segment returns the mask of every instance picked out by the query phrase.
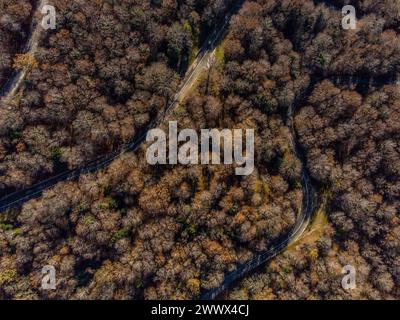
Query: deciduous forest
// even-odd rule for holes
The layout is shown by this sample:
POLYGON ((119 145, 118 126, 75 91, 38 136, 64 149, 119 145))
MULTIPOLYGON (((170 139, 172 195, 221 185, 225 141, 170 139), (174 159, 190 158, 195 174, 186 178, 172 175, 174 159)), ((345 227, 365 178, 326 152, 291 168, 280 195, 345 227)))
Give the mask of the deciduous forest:
MULTIPOLYGON (((255 129, 255 170, 250 176, 235 176, 235 165, 149 165, 146 161, 146 142, 133 152, 128 152, 97 172, 84 174, 73 180, 61 182, 19 207, 0 213, 0 299, 199 299, 205 291, 221 286, 228 274, 290 233, 302 213, 304 198, 302 172, 307 171, 313 187, 314 211, 307 231, 279 255, 233 283, 219 297, 229 299, 400 299, 400 89, 396 81, 400 66, 400 5, 392 0, 377 1, 246 0, 231 18, 225 35, 216 45, 213 63, 201 75, 185 98, 162 119, 161 128, 168 128, 168 121, 176 120, 180 128, 255 129), (343 30, 341 7, 350 3, 356 7, 358 19, 356 30, 343 30), (41 291, 42 267, 51 264, 57 271, 57 290, 41 291), (341 286, 342 267, 353 265, 357 271, 357 289, 348 291, 341 286)), ((0 103, 0 197, 23 190, 62 171, 83 167, 89 162, 112 152, 146 131, 150 123, 169 106, 200 49, 236 1, 209 0, 109 1, 52 1, 58 12, 57 29, 41 33, 38 51, 32 56, 17 54, 28 36, 35 4, 16 0, 0 0, 0 86, 19 68, 28 70, 26 80, 11 101, 0 103)))
POLYGON ((27 1, 19 0, 7 1, 5 0, 0 2, 0 86, 4 86, 13 69, 13 56, 18 53, 21 48, 21 43, 25 43, 29 32, 30 18, 33 12, 32 3, 35 1, 27 1))

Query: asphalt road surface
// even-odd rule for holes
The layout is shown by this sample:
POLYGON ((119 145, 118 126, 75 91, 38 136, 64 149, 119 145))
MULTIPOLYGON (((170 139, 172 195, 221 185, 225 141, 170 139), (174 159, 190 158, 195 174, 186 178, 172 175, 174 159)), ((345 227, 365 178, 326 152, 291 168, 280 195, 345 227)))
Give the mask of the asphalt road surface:
MULTIPOLYGON (((40 34, 43 29, 42 28, 40 22, 35 19, 35 17, 40 17, 42 7, 47 4, 48 0, 40 0, 38 5, 33 16, 32 24, 31 29, 31 33, 28 40, 23 49, 22 52, 29 54, 34 55, 37 50, 40 34)), ((19 89, 26 76, 27 71, 25 69, 18 72, 14 72, 10 77, 0 92, 0 96, 3 102, 7 103, 13 98, 15 94, 19 89)))

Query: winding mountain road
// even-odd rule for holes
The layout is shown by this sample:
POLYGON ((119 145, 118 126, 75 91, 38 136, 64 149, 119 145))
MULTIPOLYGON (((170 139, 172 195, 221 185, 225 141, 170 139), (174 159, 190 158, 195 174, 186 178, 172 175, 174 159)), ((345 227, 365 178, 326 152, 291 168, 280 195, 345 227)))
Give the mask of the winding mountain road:
MULTIPOLYGON (((28 40, 25 45, 22 51, 24 53, 34 55, 38 49, 38 45, 41 31, 43 30, 38 20, 43 6, 47 4, 49 0, 40 0, 36 9, 33 15, 31 27, 30 29, 31 33, 28 40)), ((13 72, 8 80, 0 90, 0 97, 3 103, 8 103, 15 95, 15 94, 19 89, 26 76, 28 70, 25 69, 13 72)))
POLYGON ((213 300, 223 292, 233 283, 237 281, 250 272, 253 271, 285 250, 290 244, 294 243, 302 236, 309 226, 312 216, 318 204, 315 200, 317 198, 306 165, 305 155, 298 142, 296 131, 294 125, 294 117, 297 110, 306 97, 310 95, 314 89, 316 84, 323 80, 328 79, 336 84, 355 85, 379 86, 396 83, 398 77, 390 74, 382 79, 366 78, 351 76, 346 76, 336 75, 338 76, 320 77, 316 77, 310 81, 309 85, 296 98, 294 103, 288 108, 287 121, 286 125, 290 128, 291 135, 290 137, 292 148, 297 157, 302 162, 302 181, 303 195, 302 208, 301 213, 290 233, 277 240, 271 248, 265 251, 255 254, 251 260, 244 264, 238 265, 237 269, 226 274, 223 283, 218 287, 202 292, 200 300, 213 300))
MULTIPOLYGON (((296 240, 303 234, 307 227, 313 212, 313 189, 306 169, 303 163, 302 174, 303 196, 303 205, 302 212, 293 229, 290 234, 281 239, 270 249, 266 251, 255 255, 253 259, 247 263, 239 266, 235 272, 231 273, 226 276, 223 284, 219 287, 202 294, 201 299, 212 299, 222 292, 233 282, 272 258, 281 252, 291 243, 296 240)), ((78 178, 82 174, 95 172, 100 169, 105 167, 124 153, 130 151, 135 151, 145 139, 147 131, 134 139, 115 152, 92 162, 84 168, 65 172, 41 182, 24 191, 14 193, 0 199, 0 213, 13 208, 18 207, 30 200, 39 197, 46 190, 52 187, 59 182, 78 178)), ((147 130, 154 128, 161 122, 165 115, 177 106, 187 95, 193 85, 204 70, 208 68, 213 57, 218 43, 225 35, 231 16, 239 10, 244 1, 238 1, 225 18, 222 24, 205 42, 188 71, 177 93, 169 105, 150 125, 147 130)), ((8 98, 13 96, 19 87, 25 77, 25 72, 20 72, 11 82, 11 89, 5 97, 8 98)), ((40 27, 37 27, 28 45, 29 52, 33 53, 36 51, 40 27)), ((294 135, 294 130, 292 130, 292 145, 298 155, 294 135)), ((45 3, 43 0, 41 6, 45 3)))
POLYGON ((294 115, 296 110, 312 88, 311 84, 295 101, 288 110, 287 121, 287 125, 290 129, 290 141, 293 150, 297 157, 301 160, 302 166, 302 170, 301 177, 303 193, 302 208, 301 212, 295 224, 290 232, 277 240, 268 250, 256 253, 251 260, 244 264, 238 265, 236 270, 226 274, 223 283, 218 287, 202 292, 200 300, 213 300, 223 292, 233 283, 240 279, 248 273, 256 269, 282 252, 292 243, 296 242, 304 233, 309 225, 316 205, 314 202, 315 194, 305 163, 304 155, 297 141, 296 132, 294 126, 294 115))

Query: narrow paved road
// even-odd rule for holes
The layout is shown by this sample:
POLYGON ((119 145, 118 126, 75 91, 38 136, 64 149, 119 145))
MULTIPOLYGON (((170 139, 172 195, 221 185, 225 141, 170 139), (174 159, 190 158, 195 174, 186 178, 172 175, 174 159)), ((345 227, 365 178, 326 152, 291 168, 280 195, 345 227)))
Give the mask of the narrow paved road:
POLYGON ((288 108, 287 125, 290 129, 291 134, 290 138, 293 151, 302 164, 302 179, 303 196, 302 211, 290 233, 277 240, 271 248, 265 251, 255 254, 253 258, 248 262, 242 265, 238 265, 236 270, 226 274, 223 283, 218 287, 202 292, 200 300, 213 300, 226 290, 233 283, 244 277, 248 273, 256 269, 282 252, 292 243, 296 242, 304 233, 307 229, 311 220, 313 214, 318 204, 315 200, 317 198, 307 169, 305 155, 298 142, 297 134, 294 125, 294 117, 297 110, 307 97, 311 94, 314 89, 316 84, 323 80, 327 79, 337 84, 352 86, 361 85, 366 85, 371 87, 392 84, 398 84, 398 76, 394 75, 388 75, 379 79, 358 77, 354 76, 333 75, 326 77, 316 77, 311 80, 307 88, 296 98, 294 103, 288 108))
POLYGON ((311 84, 296 100, 292 106, 288 109, 287 124, 291 132, 290 140, 293 151, 300 160, 302 164, 302 170, 301 177, 303 193, 302 210, 295 224, 289 234, 287 234, 275 241, 274 245, 270 249, 255 254, 251 260, 244 264, 238 265, 236 270, 226 274, 223 282, 219 287, 204 291, 201 295, 200 300, 213 300, 226 290, 233 283, 244 277, 248 273, 256 269, 282 252, 292 243, 296 242, 304 233, 308 227, 316 205, 314 202, 315 194, 307 169, 303 152, 298 144, 294 124, 294 116, 297 109, 312 88, 311 84))
POLYGON ((105 156, 90 162, 86 167, 64 172, 36 184, 28 189, 10 194, 0 199, 0 213, 12 208, 18 207, 30 200, 39 197, 46 190, 63 181, 76 179, 82 174, 95 172, 109 165, 112 161, 129 151, 135 151, 146 138, 148 130, 155 128, 161 123, 167 113, 176 107, 187 95, 190 89, 197 80, 204 70, 208 68, 208 65, 213 59, 217 46, 227 31, 231 16, 239 10, 244 1, 240 0, 229 12, 226 16, 224 20, 205 41, 196 58, 187 72, 173 100, 164 111, 160 113, 156 119, 154 119, 144 132, 124 145, 114 152, 105 156))
MULTIPOLYGON (((287 247, 288 244, 298 239, 305 231, 309 223, 313 210, 313 201, 312 188, 309 177, 303 164, 302 180, 303 188, 303 210, 291 233, 267 251, 256 255, 249 263, 239 266, 235 272, 227 275, 223 284, 219 287, 202 294, 202 299, 212 299, 225 290, 231 283, 278 254, 287 247)), ((31 199, 38 197, 47 189, 62 181, 75 179, 82 174, 94 172, 109 165, 112 161, 128 151, 135 151, 145 139, 147 131, 117 151, 90 164, 84 168, 66 172, 41 182, 26 190, 9 195, 0 200, 0 212, 19 206, 31 199)), ((239 1, 226 17, 223 23, 205 42, 198 55, 188 71, 177 94, 166 110, 159 115, 156 120, 152 122, 148 129, 155 128, 162 120, 167 113, 178 105, 187 95, 190 89, 212 60, 218 43, 225 35, 231 16, 238 11, 243 3, 243 1, 239 1)), ((8 96, 12 96, 16 91, 26 74, 22 73, 15 79, 14 89, 10 91, 8 96)), ((34 32, 36 40, 30 41, 31 50, 36 50, 37 46, 38 32, 34 32)), ((292 142, 297 141, 293 137, 292 142)), ((298 148, 293 144, 294 149, 298 148)))
MULTIPOLYGON (((314 79, 303 93, 289 109, 288 114, 287 124, 291 130, 291 142, 293 150, 302 163, 302 176, 303 200, 301 213, 291 232, 276 241, 270 249, 256 254, 249 262, 238 266, 236 270, 226 274, 223 282, 219 287, 203 292, 201 296, 203 300, 214 299, 233 283, 280 253, 290 244, 299 239, 307 228, 315 208, 314 197, 314 190, 307 170, 303 153, 298 144, 295 130, 293 124, 293 118, 297 108, 306 96, 310 93, 317 82, 324 79, 314 79)), ((106 166, 126 152, 136 150, 146 138, 147 131, 113 153, 92 162, 85 168, 65 172, 41 182, 26 190, 12 194, 0 199, 0 212, 19 206, 31 199, 38 197, 47 189, 62 181, 76 179, 82 174, 94 172, 106 166)), ((166 114, 178 105, 185 97, 204 69, 208 69, 208 65, 212 60, 218 43, 225 35, 231 16, 238 11, 243 3, 241 0, 227 15, 224 21, 214 33, 206 40, 194 62, 189 69, 177 93, 168 107, 150 125, 147 130, 154 128, 160 124, 166 114)), ((393 79, 389 77, 383 80, 377 80, 339 76, 328 78, 335 82, 340 83, 379 85, 393 83, 393 79)), ((11 81, 10 90, 6 95, 6 99, 14 95, 25 77, 25 72, 21 72, 11 81)), ((28 45, 28 52, 35 53, 40 33, 40 25, 33 33, 28 45)), ((39 8, 47 2, 42 0, 39 8)))

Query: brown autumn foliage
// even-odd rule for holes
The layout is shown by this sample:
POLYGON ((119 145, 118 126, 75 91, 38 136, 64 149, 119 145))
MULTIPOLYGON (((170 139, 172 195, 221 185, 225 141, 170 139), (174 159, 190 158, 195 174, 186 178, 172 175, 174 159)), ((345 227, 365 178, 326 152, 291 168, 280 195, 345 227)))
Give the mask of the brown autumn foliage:
POLYGON ((30 201, 19 212, 9 212, 9 229, 0 231, 2 251, 0 258, 1 269, 14 271, 12 281, 5 281, 0 296, 8 299, 17 297, 62 299, 69 298, 111 299, 158 298, 188 299, 198 297, 201 291, 221 284, 226 271, 234 269, 237 262, 247 262, 255 252, 267 249, 274 240, 290 230, 297 217, 302 196, 299 180, 300 163, 294 159, 290 164, 284 164, 283 158, 292 156, 288 138, 289 132, 278 117, 264 115, 256 108, 248 107, 247 115, 237 114, 227 115, 232 106, 230 100, 220 101, 218 97, 197 92, 182 110, 177 110, 166 120, 176 120, 186 128, 208 128, 210 123, 223 122, 225 127, 254 127, 258 136, 268 138, 272 150, 262 150, 262 138, 257 138, 256 147, 260 152, 257 156, 255 173, 246 177, 235 176, 233 166, 216 165, 208 166, 149 166, 145 159, 145 146, 136 154, 127 154, 96 174, 81 176, 78 182, 61 183, 37 200, 30 201), (43 264, 53 264, 58 271, 57 291, 47 293, 40 290, 41 269, 43 264), (214 99, 214 116, 201 123, 196 117, 206 105, 208 110, 212 104, 206 103, 214 99))
MULTIPOLYGON (((331 41, 338 31, 328 18, 320 34, 311 35, 303 30, 291 38, 300 49, 303 45, 306 65, 317 75, 311 94, 301 105, 295 119, 297 135, 305 154, 308 168, 321 197, 326 200, 325 215, 328 220, 325 226, 313 226, 299 243, 271 262, 261 271, 244 279, 224 297, 235 299, 391 299, 399 297, 400 265, 399 255, 400 245, 399 221, 400 199, 399 143, 400 139, 399 113, 399 90, 390 74, 398 72, 398 14, 395 18, 389 10, 393 2, 379 2, 359 1, 357 7, 365 13, 380 13, 376 15, 366 15, 359 23, 360 29, 354 34, 339 38, 343 45, 331 41), (353 264, 357 273, 357 289, 348 291, 342 288, 342 267, 353 264), (325 63, 324 68, 312 62, 312 57, 317 55, 323 52, 322 58, 314 61, 325 63), (352 82, 347 76, 341 79, 340 75, 354 75, 352 82), (373 81, 367 80, 374 76, 378 77, 373 81), (327 79, 317 81, 322 76, 327 79), (340 82, 336 86, 332 80, 340 82), (358 79, 364 77, 364 82, 358 79)), ((319 12, 309 3, 300 6, 300 13, 308 10, 318 17, 319 12)))
MULTIPOLYGON (((8 106, 3 104, 0 108, 0 196, 24 189, 41 180, 66 170, 77 168, 98 157, 111 152, 143 132, 151 120, 170 103, 180 79, 194 55, 214 25, 224 14, 230 2, 209 0, 196 4, 191 1, 145 1, 127 0, 115 2, 105 1, 84 1, 79 3, 59 0, 52 2, 57 12, 57 29, 41 32, 35 59, 40 67, 31 69, 19 93, 8 106)), ((14 66, 18 69, 22 55, 14 66)), ((12 60, 7 65, 12 68, 12 60)))
MULTIPOLYGON (((177 119, 181 128, 256 128, 256 170, 250 177, 237 177, 230 166, 148 166, 145 161, 145 145, 136 154, 127 154, 96 174, 82 175, 78 181, 60 183, 40 197, 5 215, 0 233, 0 298, 8 298, 185 299, 197 298, 203 290, 219 286, 223 281, 225 272, 234 270, 237 263, 249 261, 253 254, 269 247, 280 236, 288 232, 298 216, 301 203, 300 162, 293 153, 287 121, 288 108, 300 104, 295 119, 295 130, 315 187, 325 204, 326 224, 272 261, 261 271, 249 275, 230 290, 225 297, 239 299, 386 299, 399 297, 400 266, 399 253, 399 90, 394 84, 345 83, 350 76, 391 82, 400 65, 398 16, 394 15, 392 1, 355 1, 356 8, 363 14, 357 32, 341 30, 341 13, 317 1, 282 1, 260 0, 245 2, 239 14, 233 18, 216 66, 203 79, 191 97, 166 120, 177 119), (41 267, 53 264, 58 271, 57 292, 40 291, 41 267), (340 284, 342 266, 353 264, 358 272, 358 288, 354 291, 344 291, 340 284), (310 86, 310 96, 302 96, 310 86)), ((179 27, 172 22, 166 38, 175 39, 161 53, 149 47, 150 64, 136 77, 130 98, 125 101, 114 93, 116 79, 123 81, 125 76, 118 73, 124 52, 112 59, 113 64, 105 70, 86 62, 79 62, 79 71, 73 70, 73 64, 46 66, 51 74, 69 74, 73 88, 62 87, 55 77, 39 86, 25 89, 24 96, 38 89, 49 92, 39 104, 69 106, 89 101, 90 109, 80 109, 71 125, 76 132, 82 151, 96 155, 111 149, 97 150, 87 138, 94 136, 104 147, 115 142, 93 111, 104 113, 113 119, 113 108, 133 104, 141 116, 135 118, 144 128, 148 120, 148 100, 157 105, 156 110, 166 105, 161 94, 174 91, 164 85, 152 90, 159 70, 178 71, 183 60, 173 45, 188 39, 178 32, 179 27), (78 90, 91 92, 82 81, 74 82, 82 71, 95 83, 95 88, 102 88, 100 98, 82 100, 82 96, 59 99, 62 91, 69 97, 78 90), (130 101, 139 95, 142 99, 140 104, 130 101), (93 69, 105 76, 93 77, 93 69)), ((50 37, 55 56, 76 47, 74 27, 50 37)), ((40 151, 51 136, 47 124, 35 124, 26 133, 27 141, 40 151)), ((84 161, 78 151, 64 158, 80 166, 84 161)), ((38 163, 51 172, 48 162, 35 156, 26 166, 38 163)), ((24 171, 13 168, 10 172, 18 179, 26 179, 24 171)), ((169 16, 167 6, 157 11, 157 18, 169 16)), ((19 107, 38 111, 37 104, 19 107)), ((40 72, 30 76, 40 78, 40 72)))

